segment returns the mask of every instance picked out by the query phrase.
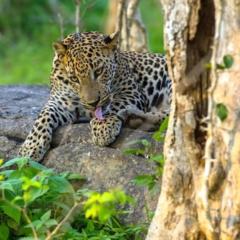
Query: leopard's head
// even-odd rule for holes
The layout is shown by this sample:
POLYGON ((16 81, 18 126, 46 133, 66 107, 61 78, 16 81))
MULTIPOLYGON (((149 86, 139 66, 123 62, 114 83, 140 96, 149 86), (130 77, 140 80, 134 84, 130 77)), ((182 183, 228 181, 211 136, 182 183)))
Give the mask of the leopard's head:
POLYGON ((88 109, 92 110, 99 106, 103 105, 108 99, 111 91, 111 83, 115 75, 117 66, 117 56, 118 50, 117 46, 118 38, 118 33, 115 33, 109 36, 94 32, 87 32, 85 33, 77 33, 69 35, 62 41, 54 43, 55 54, 55 58, 53 66, 53 73, 56 66, 59 70, 59 65, 60 65, 63 78, 67 78, 67 82, 78 95, 84 107, 88 109))

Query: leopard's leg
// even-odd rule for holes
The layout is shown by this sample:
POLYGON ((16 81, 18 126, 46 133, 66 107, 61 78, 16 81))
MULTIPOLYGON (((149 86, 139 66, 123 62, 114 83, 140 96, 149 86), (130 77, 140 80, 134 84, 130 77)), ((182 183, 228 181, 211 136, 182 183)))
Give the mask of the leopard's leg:
MULTIPOLYGON (((145 112, 137 109, 132 108, 127 109, 123 114, 125 114, 127 118, 132 116, 143 119, 144 120, 149 123, 155 124, 159 123, 163 120, 168 116, 169 116, 169 110, 166 110, 162 109, 157 112, 153 111, 154 112, 145 112)), ((122 114, 121 112, 120 114, 122 114)))
POLYGON ((69 98, 68 95, 64 95, 64 96, 60 93, 55 95, 51 95, 47 103, 42 110, 39 115, 35 122, 33 127, 19 151, 19 155, 29 157, 35 160, 40 161, 43 157, 49 148, 52 138, 53 131, 58 127, 66 124, 71 123, 76 120, 78 112, 78 100, 69 98))

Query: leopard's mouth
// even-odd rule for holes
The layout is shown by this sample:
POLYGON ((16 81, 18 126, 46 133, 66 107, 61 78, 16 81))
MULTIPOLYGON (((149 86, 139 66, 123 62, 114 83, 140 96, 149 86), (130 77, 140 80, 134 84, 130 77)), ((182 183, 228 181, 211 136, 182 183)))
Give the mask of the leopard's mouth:
POLYGON ((109 105, 110 101, 110 97, 111 96, 107 95, 101 98, 100 99, 96 104, 97 105, 90 104, 86 102, 85 103, 82 99, 81 103, 84 108, 92 112, 92 111, 94 112, 97 108, 101 107, 105 107, 105 106, 109 105))

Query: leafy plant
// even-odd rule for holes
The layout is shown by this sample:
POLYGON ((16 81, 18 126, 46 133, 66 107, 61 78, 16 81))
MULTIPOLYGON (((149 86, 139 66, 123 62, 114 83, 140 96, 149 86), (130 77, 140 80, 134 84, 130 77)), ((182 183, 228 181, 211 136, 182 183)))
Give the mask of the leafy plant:
POLYGON ((162 123, 161 123, 159 128, 153 135, 153 139, 154 139, 159 142, 164 142, 165 136, 166 131, 168 126, 169 118, 165 118, 162 123))
POLYGON ((0 199, 0 240, 16 239, 23 240, 27 240, 80 239, 137 239, 144 230, 141 226, 126 226, 120 223, 118 219, 123 213, 118 206, 124 207, 126 204, 131 202, 131 198, 123 192, 119 190, 114 190, 102 193, 93 192, 87 189, 80 189, 76 191, 70 181, 84 179, 81 175, 67 172, 63 173, 56 173, 52 170, 41 165, 26 158, 17 158, 4 163, 0 160, 0 190, 1 194, 0 199))
POLYGON ((138 144, 139 146, 140 147, 135 147, 124 149, 123 152, 128 155, 131 154, 137 156, 147 156, 148 152, 149 152, 151 147, 151 143, 147 140, 145 139, 142 139, 134 141, 127 143, 130 145, 138 144))
POLYGON ((152 174, 145 174, 136 176, 133 180, 134 183, 139 186, 144 186, 148 187, 149 190, 153 190, 157 185, 158 181, 159 182, 161 175, 162 177, 164 162, 164 158, 163 154, 155 154, 150 156, 149 161, 151 161, 155 163, 156 165, 155 172, 152 174))
MULTIPOLYGON (((162 175, 164 163, 164 157, 162 153, 156 154, 152 154, 150 153, 151 149, 151 144, 148 140, 144 139, 136 141, 131 143, 141 143, 143 147, 141 148, 129 148, 124 150, 124 153, 127 154, 139 155, 146 156, 148 159, 156 164, 155 172, 152 174, 145 174, 136 176, 133 180, 133 181, 136 185, 148 187, 149 191, 155 188, 157 183, 162 175)), ((161 123, 159 129, 152 135, 153 139, 159 142, 164 142, 165 134, 166 131, 168 126, 168 118, 165 118, 163 122, 161 123)))

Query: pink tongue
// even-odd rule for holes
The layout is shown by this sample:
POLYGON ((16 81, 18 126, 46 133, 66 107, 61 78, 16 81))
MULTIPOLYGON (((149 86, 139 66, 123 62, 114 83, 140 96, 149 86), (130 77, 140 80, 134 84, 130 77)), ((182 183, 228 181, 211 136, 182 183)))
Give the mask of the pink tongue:
POLYGON ((95 111, 95 117, 100 120, 103 120, 104 119, 102 111, 102 108, 101 107, 97 107, 95 111))

